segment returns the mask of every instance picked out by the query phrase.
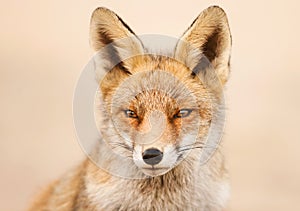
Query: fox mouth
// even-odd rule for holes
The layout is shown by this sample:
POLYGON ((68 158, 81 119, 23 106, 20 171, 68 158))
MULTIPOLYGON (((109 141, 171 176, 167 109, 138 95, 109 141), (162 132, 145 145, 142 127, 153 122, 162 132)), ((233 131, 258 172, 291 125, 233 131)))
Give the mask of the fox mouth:
POLYGON ((153 170, 151 171, 160 170, 167 170, 170 168, 164 167, 154 167, 152 168, 141 168, 144 170, 153 170))
POLYGON ((163 167, 154 167, 150 168, 141 168, 141 169, 143 172, 145 174, 152 177, 163 175, 167 173, 171 168, 163 167))

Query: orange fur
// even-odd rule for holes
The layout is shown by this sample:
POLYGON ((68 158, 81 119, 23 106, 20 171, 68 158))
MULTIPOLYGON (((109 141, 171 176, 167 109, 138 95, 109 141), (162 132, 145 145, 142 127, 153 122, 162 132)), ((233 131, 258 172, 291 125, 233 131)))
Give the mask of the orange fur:
MULTIPOLYGON (((101 107, 97 115, 97 123, 103 139, 112 149, 114 153, 124 156, 128 164, 137 175, 143 175, 142 179, 128 179, 120 177, 100 168, 93 162, 88 159, 75 169, 50 186, 36 201, 30 210, 35 211, 65 210, 85 210, 89 211, 112 210, 222 210, 225 206, 229 191, 227 174, 222 153, 222 149, 220 145, 211 158, 203 165, 199 165, 201 155, 205 152, 200 148, 195 148, 186 153, 178 153, 185 141, 189 141, 191 134, 197 133, 195 144, 202 144, 208 135, 213 119, 222 108, 221 104, 223 87, 228 79, 231 44, 231 37, 225 12, 220 7, 210 7, 200 14, 193 24, 184 34, 170 57, 148 53, 139 39, 125 23, 113 12, 104 8, 97 8, 91 18, 91 44, 97 52, 108 44, 112 44, 111 48, 106 52, 103 63, 110 65, 116 57, 121 61, 110 70, 106 74, 99 82, 99 89, 102 96, 97 96, 101 107), (148 171, 141 158, 144 151, 150 148, 156 148, 163 152, 163 160, 148 171), (129 143, 116 130, 113 120, 118 122, 118 129, 129 137, 129 143), (133 119, 126 116, 124 112, 128 109, 134 113, 133 119), (177 118, 178 112, 189 111, 187 116, 177 118), (204 58, 209 61, 210 65, 200 63, 204 58)), ((97 159, 106 159, 102 167, 127 168, 113 161, 101 146, 96 146, 94 152, 97 159)))

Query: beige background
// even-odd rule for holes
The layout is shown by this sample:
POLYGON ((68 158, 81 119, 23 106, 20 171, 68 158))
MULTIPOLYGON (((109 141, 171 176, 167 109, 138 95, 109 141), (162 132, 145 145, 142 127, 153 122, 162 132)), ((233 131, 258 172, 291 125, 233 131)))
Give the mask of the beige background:
POLYGON ((228 112, 226 132, 224 140, 231 177, 232 195, 229 208, 236 211, 300 210, 300 140, 299 136, 300 102, 299 38, 300 34, 299 22, 300 18, 299 5, 297 0, 275 1, 191 1, 163 1, 159 0, 145 1, 92 1, 64 0, 31 1, 9 0, 1 3, 0 12, 1 37, 0 44, 0 162, 1 167, 0 182, 0 210, 7 211, 24 210, 35 193, 46 184, 80 161, 84 156, 76 140, 72 119, 72 97, 75 85, 81 71, 93 54, 88 41, 88 26, 91 13, 97 6, 105 6, 114 10, 139 34, 150 33, 157 33, 174 36, 179 36, 202 10, 213 3, 222 6, 228 14, 233 36, 232 75, 226 90, 228 112))

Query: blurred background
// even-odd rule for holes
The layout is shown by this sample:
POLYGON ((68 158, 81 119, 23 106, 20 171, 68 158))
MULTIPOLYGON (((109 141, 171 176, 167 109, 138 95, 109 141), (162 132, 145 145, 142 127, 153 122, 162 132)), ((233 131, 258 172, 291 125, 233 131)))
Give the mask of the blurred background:
POLYGON ((278 1, 205 1, 197 1, 187 0, 183 1, 159 0, 145 1, 133 0, 129 1, 105 0, 101 1, 55 0, 36 1, 30 0, 23 1, 11 0, 2 2, 0 9, 1 38, 0 43, 0 164, 1 168, 0 181, 0 210, 16 211, 25 210, 34 195, 49 182, 58 177, 84 158, 84 154, 77 142, 72 117, 72 97, 76 82, 82 70, 94 53, 89 46, 89 21, 92 11, 99 6, 104 6, 113 10, 123 18, 137 34, 155 33, 179 37, 202 10, 213 4, 219 5, 227 11, 233 38, 232 61, 232 74, 226 89, 227 111, 227 122, 224 140, 227 162, 231 176, 232 195, 227 210, 239 211, 300 210, 300 130, 299 126, 300 118, 300 54, 299 1, 294 0, 278 1))

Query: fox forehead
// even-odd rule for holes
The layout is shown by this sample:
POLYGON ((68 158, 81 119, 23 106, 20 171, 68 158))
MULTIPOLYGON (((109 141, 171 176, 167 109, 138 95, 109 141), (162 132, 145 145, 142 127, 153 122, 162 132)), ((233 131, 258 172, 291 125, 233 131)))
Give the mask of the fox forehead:
POLYGON ((117 100, 119 105, 127 104, 126 107, 133 102, 139 102, 143 101, 146 102, 150 100, 158 101, 157 104, 178 104, 184 106, 190 102, 194 102, 198 99, 192 99, 196 96, 201 96, 203 100, 207 99, 209 94, 206 88, 198 77, 192 77, 192 71, 182 63, 170 57, 153 55, 142 55, 130 58, 132 66, 126 72, 118 66, 116 66, 110 71, 106 75, 100 83, 100 88, 105 99, 106 97, 106 102, 110 102, 118 90, 120 92, 117 100), (130 94, 132 98, 129 97, 130 94))
POLYGON ((183 75, 185 75, 192 72, 183 64, 183 63, 171 57, 163 56, 161 55, 147 54, 145 55, 137 56, 130 59, 133 59, 131 72, 133 73, 145 70, 162 70, 167 71, 173 74, 178 76, 183 75))

